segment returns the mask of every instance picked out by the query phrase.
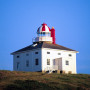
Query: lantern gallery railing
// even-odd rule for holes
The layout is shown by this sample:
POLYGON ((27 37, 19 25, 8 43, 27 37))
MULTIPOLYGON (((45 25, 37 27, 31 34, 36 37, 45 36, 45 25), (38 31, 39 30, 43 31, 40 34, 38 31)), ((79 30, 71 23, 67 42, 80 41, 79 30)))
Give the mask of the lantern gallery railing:
POLYGON ((42 36, 44 37, 37 37, 32 39, 33 42, 45 41, 49 41, 52 42, 52 37, 46 37, 42 36))

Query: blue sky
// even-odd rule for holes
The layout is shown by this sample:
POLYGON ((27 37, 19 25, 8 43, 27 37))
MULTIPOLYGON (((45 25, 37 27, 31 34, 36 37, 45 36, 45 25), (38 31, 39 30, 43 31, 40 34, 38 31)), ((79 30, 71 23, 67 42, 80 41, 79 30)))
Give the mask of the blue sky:
POLYGON ((56 43, 67 47, 76 50, 80 52, 77 55, 77 72, 79 73, 83 73, 90 74, 90 0, 0 0, 0 70, 13 70, 13 57, 10 53, 17 50, 29 45, 32 44, 32 38, 35 37, 36 37, 36 32, 38 27, 44 22, 51 28, 52 26, 55 28, 56 32, 56 43))

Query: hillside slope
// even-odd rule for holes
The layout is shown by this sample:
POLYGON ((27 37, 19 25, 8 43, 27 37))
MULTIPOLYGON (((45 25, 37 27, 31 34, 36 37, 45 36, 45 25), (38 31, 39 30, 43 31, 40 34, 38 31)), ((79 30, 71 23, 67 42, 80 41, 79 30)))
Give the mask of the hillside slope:
POLYGON ((51 90, 49 89, 54 90, 90 90, 90 75, 82 74, 78 74, 74 75, 70 74, 54 74, 56 73, 52 74, 43 74, 40 72, 25 72, 9 71, 2 71, 1 69, 0 74, 0 90, 51 90))

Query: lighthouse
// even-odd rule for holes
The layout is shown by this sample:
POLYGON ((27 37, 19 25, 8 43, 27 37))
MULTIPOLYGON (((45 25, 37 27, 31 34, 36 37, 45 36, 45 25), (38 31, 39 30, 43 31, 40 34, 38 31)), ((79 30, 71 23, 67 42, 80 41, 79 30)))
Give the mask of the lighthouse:
POLYGON ((71 49, 61 45, 56 44, 55 31, 54 27, 50 28, 48 27, 46 23, 44 23, 37 29, 37 33, 36 31, 37 36, 33 39, 33 43, 30 45, 23 48, 21 48, 21 49, 11 53, 13 56, 13 70, 16 71, 23 71, 38 72, 38 71, 41 72, 50 72, 54 73, 52 72, 67 73, 75 74, 77 73, 76 64, 76 53, 78 53, 78 51, 71 49))
POLYGON ((38 29, 37 32, 37 36, 34 41, 35 42, 44 42, 51 43, 55 44, 55 30, 53 26, 51 30, 47 25, 48 24, 43 23, 38 29))

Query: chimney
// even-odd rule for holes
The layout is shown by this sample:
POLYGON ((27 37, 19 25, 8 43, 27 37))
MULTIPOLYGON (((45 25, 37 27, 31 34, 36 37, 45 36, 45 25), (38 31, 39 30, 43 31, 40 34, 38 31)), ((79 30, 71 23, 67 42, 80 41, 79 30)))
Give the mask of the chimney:
POLYGON ((51 31, 52 43, 55 44, 55 30, 53 26, 51 30, 51 31))

